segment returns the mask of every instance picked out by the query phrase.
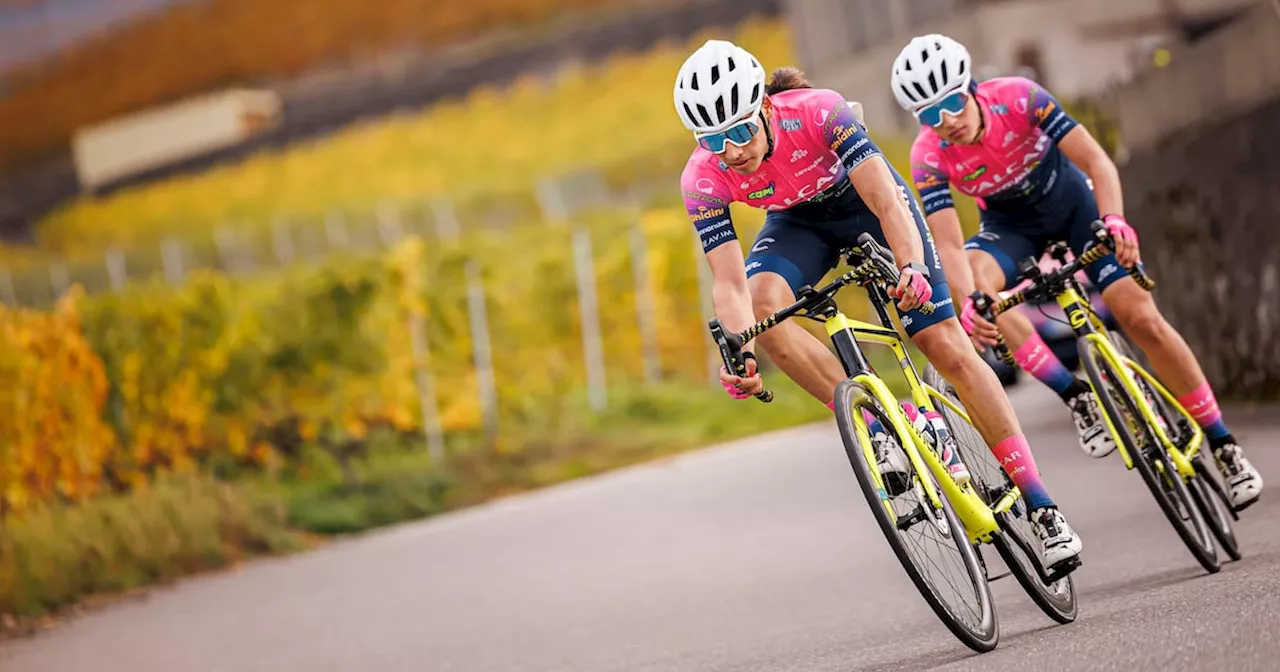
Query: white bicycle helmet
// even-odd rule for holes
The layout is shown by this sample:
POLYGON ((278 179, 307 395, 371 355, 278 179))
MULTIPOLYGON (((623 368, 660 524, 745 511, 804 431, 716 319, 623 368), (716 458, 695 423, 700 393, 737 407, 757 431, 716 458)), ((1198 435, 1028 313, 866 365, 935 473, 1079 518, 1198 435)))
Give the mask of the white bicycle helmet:
POLYGON ((915 111, 937 102, 950 93, 968 87, 972 79, 972 63, 968 50, 958 42, 941 34, 930 34, 913 38, 895 59, 892 70, 891 87, 900 106, 909 111, 915 111))
POLYGON ((674 88, 674 104, 686 129, 698 134, 719 132, 754 114, 760 109, 764 96, 766 72, 757 59, 744 49, 730 42, 721 40, 708 40, 687 58, 677 76, 674 88))

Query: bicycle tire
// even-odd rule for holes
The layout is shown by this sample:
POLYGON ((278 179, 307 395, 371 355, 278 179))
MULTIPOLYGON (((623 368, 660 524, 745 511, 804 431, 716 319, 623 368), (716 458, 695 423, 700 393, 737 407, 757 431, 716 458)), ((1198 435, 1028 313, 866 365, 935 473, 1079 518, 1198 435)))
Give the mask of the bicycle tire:
POLYGON ((1104 410, 1111 419, 1119 439, 1123 444, 1137 470, 1166 517, 1193 556, 1208 573, 1218 573, 1221 568, 1209 527, 1182 478, 1177 476, 1176 468, 1139 411, 1137 404, 1119 384, 1110 381, 1118 379, 1118 374, 1100 353, 1097 344, 1086 338, 1080 338, 1078 345, 1080 359, 1104 410), (1170 496, 1176 497, 1188 515, 1189 521, 1184 521, 1170 496), (1142 431, 1146 440, 1141 447, 1135 430, 1142 431), (1172 474, 1176 477, 1166 479, 1157 474, 1157 464, 1162 474, 1172 474), (1125 412, 1135 420, 1133 424, 1127 421, 1125 412), (1168 485, 1171 492, 1167 492, 1163 486, 1168 485))
MULTIPOLYGON (((1199 507, 1218 545, 1231 560, 1237 561, 1242 558, 1232 522, 1239 519, 1232 509, 1224 488, 1216 478, 1221 476, 1212 472, 1204 465, 1201 452, 1191 461, 1197 473, 1196 477, 1187 480, 1188 490, 1199 507)), ((1186 426, 1189 421, 1143 378, 1137 376, 1137 383, 1144 391, 1157 414, 1161 416, 1171 434, 1170 438, 1176 445, 1185 446, 1187 441, 1184 435, 1191 427, 1186 426)), ((1149 366, 1145 358, 1139 358, 1138 350, 1127 335, 1119 332, 1109 332, 1113 343, 1121 354, 1145 368, 1149 366)))
MULTIPOLYGON (((853 414, 865 408, 878 418, 888 432, 892 433, 901 445, 904 437, 898 436, 877 403, 862 385, 849 378, 839 384, 835 391, 835 417, 848 458, 868 504, 881 530, 903 569, 924 600, 952 634, 970 649, 982 653, 995 649, 999 639, 999 624, 986 576, 964 529, 946 498, 942 497, 942 511, 954 542, 979 605, 980 623, 974 628, 960 621, 953 610, 925 578, 906 547, 905 541, 882 503, 882 497, 871 474, 873 467, 864 458, 864 449, 854 428, 853 414)), ((918 473, 916 477, 929 477, 918 473)))
MULTIPOLYGON (((1073 577, 1069 575, 1047 585, 1039 569, 1040 561, 1035 554, 1035 541, 1029 540, 1018 521, 1016 510, 1029 513, 1025 499, 1019 497, 1012 510, 995 514, 1003 532, 993 539, 993 544, 1012 574, 1034 604, 1052 620, 1064 625, 1076 621, 1078 607, 1073 577)), ((955 440, 963 462, 968 466, 975 490, 988 506, 994 505, 1014 485, 976 429, 944 404, 937 404, 939 411, 955 440)), ((922 378, 930 386, 961 408, 965 408, 953 386, 930 364, 925 367, 922 378)), ((1030 524, 1029 518, 1021 521, 1030 524)))
POLYGON ((1206 466, 1200 454, 1191 460, 1198 476, 1191 480, 1192 486, 1188 489, 1201 507, 1208 525, 1220 547, 1232 561, 1239 561, 1242 557, 1232 521, 1234 515, 1227 494, 1217 479, 1220 475, 1210 473, 1211 467, 1206 466))

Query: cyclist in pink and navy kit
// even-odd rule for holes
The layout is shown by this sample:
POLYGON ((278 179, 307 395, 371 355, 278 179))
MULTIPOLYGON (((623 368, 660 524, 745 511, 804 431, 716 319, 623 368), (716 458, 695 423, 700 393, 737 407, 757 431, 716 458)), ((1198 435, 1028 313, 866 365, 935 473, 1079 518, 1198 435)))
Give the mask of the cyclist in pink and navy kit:
MULTIPOLYGON (((780 68, 766 86, 764 69, 750 53, 726 41, 709 40, 686 60, 677 76, 673 102, 682 121, 698 142, 683 172, 681 184, 688 213, 700 237, 713 277, 714 310, 726 329, 738 332, 795 301, 796 289, 818 283, 837 263, 839 249, 852 246, 864 231, 891 250, 901 268, 899 285, 890 290, 907 334, 946 379, 953 384, 986 441, 1027 500, 1033 522, 1045 548, 1042 564, 1050 570, 1070 568, 1082 545, 1049 496, 1010 403, 995 374, 972 347, 956 316, 942 264, 919 206, 901 175, 890 165, 844 97, 832 90, 811 88, 796 69, 780 68), (729 210, 734 201, 767 210, 765 223, 744 259, 729 210), (931 298, 937 309, 927 315, 916 308, 931 298)), ((839 361, 819 339, 795 322, 784 322, 759 337, 775 364, 813 396, 832 408, 834 389, 845 376, 839 361)), ((721 369, 721 381, 733 397, 744 399, 764 388, 748 343, 746 378, 721 369)), ((905 457, 885 432, 877 432, 880 468, 887 474, 901 469, 905 457)), ((957 459, 948 464, 959 481, 968 476, 957 459)))
MULTIPOLYGON (((1147 354, 1155 371, 1204 429, 1220 469, 1231 487, 1232 506, 1238 511, 1258 500, 1263 481, 1223 422, 1214 394, 1186 342, 1161 315, 1152 297, 1121 269, 1140 263, 1137 235, 1125 219, 1118 171, 1103 149, 1043 86, 1023 77, 1005 77, 974 83, 971 59, 964 46, 945 36, 932 34, 914 38, 894 61, 891 84, 899 105, 913 113, 922 126, 911 151, 913 179, 957 295, 968 297, 975 288, 993 296, 1017 283, 1017 262, 1028 257, 1039 258, 1051 243, 1065 240, 1078 256, 1092 237, 1090 225, 1101 216, 1118 250, 1086 268, 1086 273, 1128 336, 1147 354), (962 236, 950 189, 975 198, 981 212, 981 230, 961 248, 962 236)), ((991 345, 1003 333, 1021 366, 1059 394, 1073 411, 1085 451, 1096 458, 1108 455, 1116 446, 1104 430, 1090 386, 1065 368, 1038 336, 1027 318, 1014 312, 1002 314, 993 326, 976 314, 972 299, 964 298, 960 313, 961 322, 977 343, 991 345)))

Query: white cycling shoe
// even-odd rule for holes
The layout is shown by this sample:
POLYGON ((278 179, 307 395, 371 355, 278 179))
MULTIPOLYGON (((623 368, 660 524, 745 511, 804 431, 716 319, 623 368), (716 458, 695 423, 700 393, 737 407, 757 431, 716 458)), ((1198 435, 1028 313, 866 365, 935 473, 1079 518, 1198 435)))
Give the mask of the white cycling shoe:
POLYGON ((906 455, 897 442, 884 432, 877 432, 872 437, 872 441, 877 457, 878 464, 886 491, 892 498, 905 493, 911 487, 911 478, 909 465, 906 455))
POLYGON ((1257 502, 1263 486, 1263 480, 1260 474, 1244 456, 1242 448, 1234 443, 1228 443, 1213 452, 1217 463, 1230 489, 1230 499, 1233 510, 1238 512, 1257 502))
POLYGON ((1104 458, 1116 450, 1116 443, 1107 428, 1099 407, 1098 399, 1092 391, 1082 392, 1071 399, 1068 403, 1077 430, 1079 445, 1086 454, 1095 458, 1104 458))
POLYGON ((1055 508, 1047 507, 1032 511, 1030 518, 1033 527, 1036 531, 1043 547, 1042 566, 1048 571, 1063 563, 1077 558, 1082 549, 1082 541, 1067 523, 1064 516, 1055 508))

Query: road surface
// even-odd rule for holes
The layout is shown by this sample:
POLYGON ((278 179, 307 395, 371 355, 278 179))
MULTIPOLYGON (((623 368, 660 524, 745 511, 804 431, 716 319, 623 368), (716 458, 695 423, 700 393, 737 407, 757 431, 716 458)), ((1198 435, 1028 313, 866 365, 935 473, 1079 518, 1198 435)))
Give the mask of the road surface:
POLYGON ((385 531, 303 555, 254 563, 238 571, 190 580, 0 648, 0 670, 7 672, 285 672, 289 671, 658 672, 941 670, 1162 670, 1275 670, 1280 654, 1280 471, 1279 430, 1266 412, 1229 411, 1228 418, 1271 487, 1237 524, 1245 559, 1208 576, 1182 546, 1135 473, 1124 471, 1118 455, 1094 461, 1077 449, 1065 409, 1043 386, 1023 384, 1011 390, 1051 490, 1084 539, 1084 565, 1076 574, 1081 613, 1074 625, 1055 626, 1028 601, 1011 578, 994 583, 1002 634, 999 649, 984 655, 972 654, 945 630, 909 583, 867 510, 831 423, 775 433, 385 531))

